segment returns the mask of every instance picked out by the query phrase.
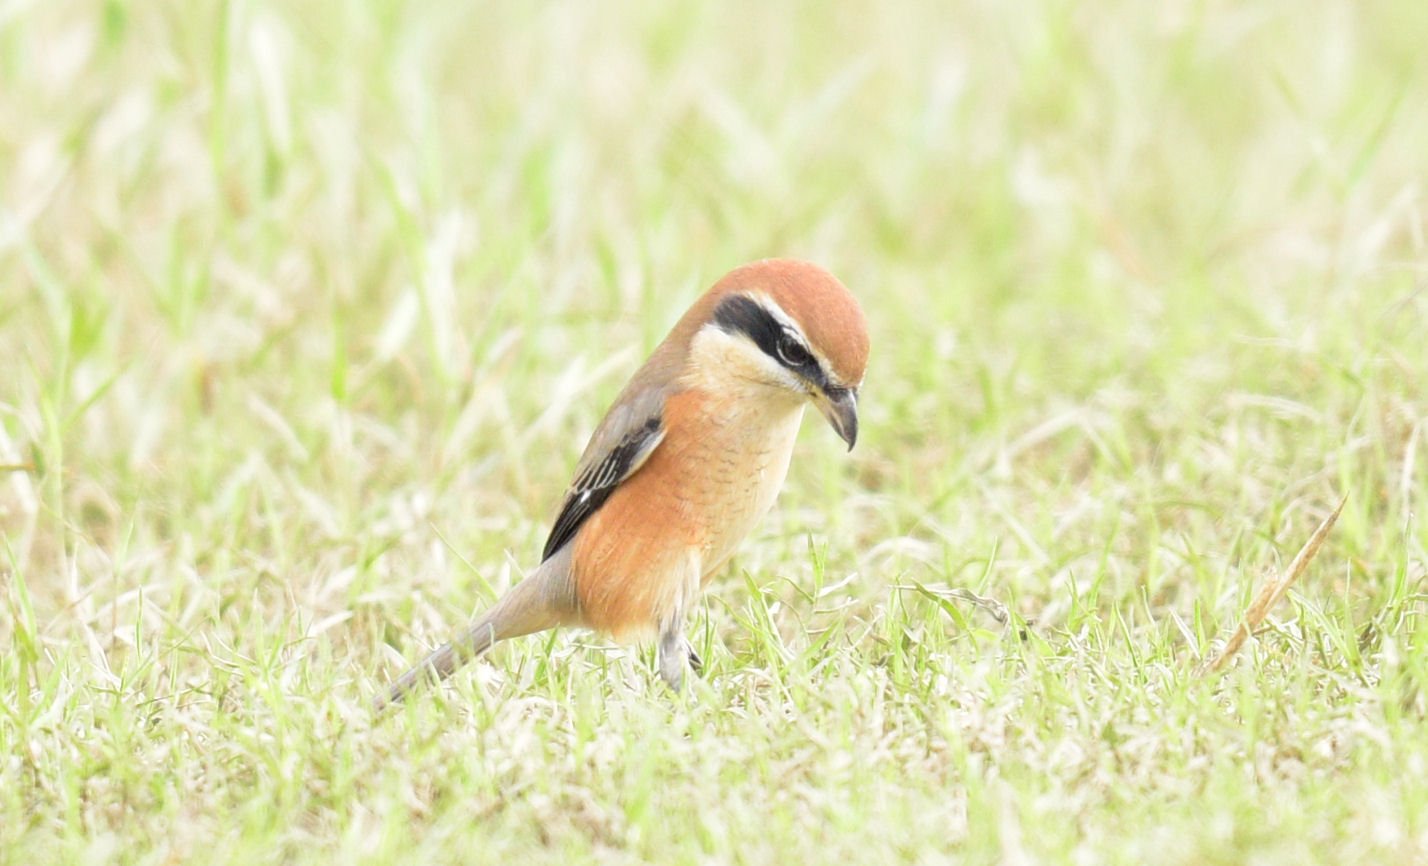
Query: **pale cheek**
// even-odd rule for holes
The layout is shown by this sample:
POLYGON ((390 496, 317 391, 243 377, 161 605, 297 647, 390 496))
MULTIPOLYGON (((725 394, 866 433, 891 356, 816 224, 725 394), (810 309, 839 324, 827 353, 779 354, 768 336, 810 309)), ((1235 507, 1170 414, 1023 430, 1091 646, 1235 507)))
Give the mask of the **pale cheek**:
POLYGON ((701 331, 693 341, 689 371, 684 378, 684 385, 729 398, 758 403, 774 400, 801 400, 806 397, 794 376, 744 338, 736 338, 717 330, 701 331))

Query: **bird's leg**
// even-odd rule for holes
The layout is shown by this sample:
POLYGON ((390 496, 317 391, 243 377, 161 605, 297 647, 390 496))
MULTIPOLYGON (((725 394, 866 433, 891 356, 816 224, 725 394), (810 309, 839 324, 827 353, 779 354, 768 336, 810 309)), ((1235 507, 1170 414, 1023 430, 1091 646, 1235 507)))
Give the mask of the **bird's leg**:
POLYGON ((697 676, 702 675, 704 662, 690 640, 681 633, 677 619, 669 625, 661 633, 658 648, 658 664, 661 676, 673 690, 679 691, 682 685, 684 670, 686 666, 697 676))
POLYGON ((682 618, 677 616, 670 618, 661 631, 657 650, 659 673, 673 691, 680 691, 686 666, 690 664, 692 659, 697 659, 681 630, 682 618))
POLYGON ((702 661, 683 632, 683 623, 687 607, 699 592, 703 570, 698 559, 691 556, 683 573, 681 584, 676 590, 675 601, 660 626, 657 653, 658 665, 661 676, 673 691, 679 691, 683 682, 686 667, 692 667, 697 674, 702 668, 702 661))

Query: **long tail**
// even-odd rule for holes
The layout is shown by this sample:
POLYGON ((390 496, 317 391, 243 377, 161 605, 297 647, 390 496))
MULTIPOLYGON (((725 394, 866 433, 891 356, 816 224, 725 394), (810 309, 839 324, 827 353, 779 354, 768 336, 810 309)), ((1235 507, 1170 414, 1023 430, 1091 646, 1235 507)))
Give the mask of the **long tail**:
POLYGON ((578 607, 569 566, 571 555, 568 545, 509 591, 492 608, 469 624, 458 636, 429 655, 394 681, 371 702, 375 714, 404 699, 407 694, 425 682, 438 682, 446 678, 459 667, 483 654, 498 641, 577 622, 578 607))

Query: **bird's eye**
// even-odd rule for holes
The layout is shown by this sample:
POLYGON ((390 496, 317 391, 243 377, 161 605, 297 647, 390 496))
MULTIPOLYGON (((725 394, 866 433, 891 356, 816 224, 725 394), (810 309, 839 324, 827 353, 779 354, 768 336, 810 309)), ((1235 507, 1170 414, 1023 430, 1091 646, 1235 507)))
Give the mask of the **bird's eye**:
POLYGON ((811 364, 813 360, 810 354, 796 338, 787 333, 782 333, 775 345, 779 361, 790 368, 799 368, 811 364))

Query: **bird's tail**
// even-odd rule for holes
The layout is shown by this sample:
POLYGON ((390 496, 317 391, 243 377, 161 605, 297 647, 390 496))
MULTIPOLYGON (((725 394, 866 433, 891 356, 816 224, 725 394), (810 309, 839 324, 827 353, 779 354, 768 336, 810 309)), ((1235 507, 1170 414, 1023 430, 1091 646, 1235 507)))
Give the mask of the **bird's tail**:
POLYGON ((498 641, 573 623, 578 609, 569 565, 571 556, 567 545, 509 591, 492 608, 469 624, 458 636, 429 655, 394 681, 372 701, 373 712, 379 712, 404 699, 407 694, 423 683, 443 680, 461 666, 485 653, 498 641))

